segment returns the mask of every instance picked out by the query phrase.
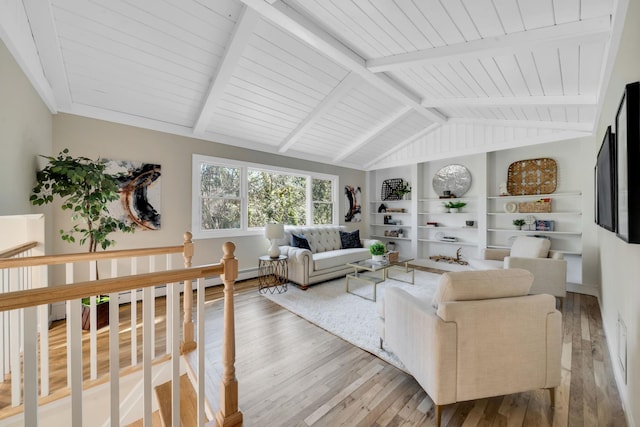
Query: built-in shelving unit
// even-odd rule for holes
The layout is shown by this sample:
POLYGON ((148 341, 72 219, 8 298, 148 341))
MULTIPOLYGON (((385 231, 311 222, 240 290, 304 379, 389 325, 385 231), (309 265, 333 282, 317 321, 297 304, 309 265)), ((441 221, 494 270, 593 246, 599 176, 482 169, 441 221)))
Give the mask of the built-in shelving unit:
POLYGON ((515 237, 525 235, 545 236, 551 239, 551 249, 565 254, 568 262, 568 282, 582 283, 583 234, 584 220, 583 210, 589 208, 583 199, 581 189, 591 182, 585 182, 580 157, 575 155, 580 142, 571 142, 562 145, 542 145, 534 147, 522 147, 488 153, 475 154, 451 159, 439 159, 414 165, 371 171, 368 180, 369 201, 369 236, 386 242, 393 241, 401 253, 415 257, 415 263, 423 266, 447 270, 465 269, 469 267, 437 261, 431 258, 439 256, 456 257, 459 249, 463 260, 479 257, 481 248, 509 248, 515 237), (551 156, 558 164, 556 189, 552 194, 505 196, 496 195, 502 183, 506 181, 509 165, 515 161, 551 156), (471 173, 471 187, 462 197, 442 200, 433 188, 433 177, 443 167, 452 164, 464 165, 471 173), (381 200, 382 181, 391 178, 403 178, 412 185, 411 200, 385 201, 381 200), (507 212, 504 205, 509 202, 515 203, 530 202, 541 199, 551 199, 551 211, 542 213, 507 212), (514 219, 524 218, 531 215, 537 220, 553 221, 553 231, 538 231, 530 229, 517 230, 512 223, 514 219), (394 208, 404 208, 406 212, 390 213, 392 217, 401 221, 401 225, 384 224, 384 214, 376 212, 381 203, 394 208), (467 203, 461 213, 446 213, 441 210, 443 202, 460 201, 467 203), (384 231, 402 227, 406 233, 403 238, 384 236, 384 231), (453 237, 456 241, 441 240, 443 236, 453 237), (427 222, 436 222, 438 227, 427 226, 427 222), (467 220, 475 222, 471 228, 466 226, 467 220))
POLYGON ((487 246, 494 248, 510 248, 510 239, 520 235, 536 235, 545 236, 551 239, 551 249, 567 254, 576 255, 581 254, 582 220, 582 212, 578 209, 582 206, 580 190, 539 195, 487 196, 487 246), (507 203, 514 202, 516 207, 522 202, 532 202, 541 199, 551 199, 551 212, 507 212, 507 203), (536 230, 534 224, 523 226, 522 230, 515 229, 512 223, 514 219, 522 219, 532 217, 537 220, 553 221, 553 230, 549 231, 541 230, 536 230))

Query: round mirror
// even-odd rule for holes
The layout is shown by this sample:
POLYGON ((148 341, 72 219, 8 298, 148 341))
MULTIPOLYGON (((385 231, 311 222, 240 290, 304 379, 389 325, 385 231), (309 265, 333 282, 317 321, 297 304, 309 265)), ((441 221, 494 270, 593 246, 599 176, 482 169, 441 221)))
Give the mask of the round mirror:
POLYGON ((471 185, 471 175, 468 169, 461 165, 454 164, 443 167, 434 175, 432 184, 434 190, 438 196, 462 197, 469 189, 471 185))

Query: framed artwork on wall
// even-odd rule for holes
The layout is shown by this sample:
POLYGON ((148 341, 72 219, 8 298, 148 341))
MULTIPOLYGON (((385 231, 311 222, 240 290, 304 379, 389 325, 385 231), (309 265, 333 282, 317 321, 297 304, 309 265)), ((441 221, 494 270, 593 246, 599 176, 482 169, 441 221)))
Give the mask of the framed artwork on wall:
POLYGON ((616 179, 617 187, 616 191, 617 215, 617 236, 629 243, 640 243, 640 81, 626 85, 616 116, 615 124, 616 142, 616 179))
POLYGON ((606 131, 597 157, 596 172, 596 214, 597 224, 610 231, 616 232, 616 171, 615 138, 610 125, 606 131))

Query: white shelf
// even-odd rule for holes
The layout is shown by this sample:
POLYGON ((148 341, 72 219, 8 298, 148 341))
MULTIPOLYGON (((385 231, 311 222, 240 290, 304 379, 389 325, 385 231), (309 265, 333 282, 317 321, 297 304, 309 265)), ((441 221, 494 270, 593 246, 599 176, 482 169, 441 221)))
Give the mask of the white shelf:
POLYGON ((405 202, 409 202, 412 200, 410 199, 403 199, 399 200, 375 200, 368 202, 372 204, 377 203, 392 203, 405 202))
POLYGON ((476 231, 479 229, 476 227, 459 227, 439 226, 435 227, 423 226, 418 226, 418 228, 423 229, 444 230, 463 230, 467 231, 468 230, 472 230, 476 231))
POLYGON ((525 233, 545 234, 568 235, 572 235, 581 236, 582 232, 558 231, 552 231, 530 230, 504 229, 497 229, 493 228, 486 231, 493 232, 507 232, 524 234, 525 233))
MULTIPOLYGON (((549 250, 567 255, 582 255, 582 253, 577 251, 558 250, 552 248, 549 250)), ((510 249, 510 247, 508 246, 494 245, 489 245, 486 247, 493 249, 510 249)))
POLYGON ((506 212, 488 212, 487 215, 514 215, 512 216, 520 215, 518 216, 527 215, 539 216, 556 215, 576 215, 578 216, 583 214, 579 211, 555 211, 553 212, 512 212, 514 213, 506 212))
POLYGON ((398 240, 412 240, 408 237, 396 237, 392 236, 376 235, 371 235, 371 238, 391 239, 398 240))
POLYGON ((553 198, 574 197, 578 197, 582 195, 582 192, 578 191, 574 191, 576 192, 571 192, 559 193, 532 195, 496 196, 488 196, 488 199, 505 199, 503 200, 512 199, 536 199, 553 198))
POLYGON ((410 225, 400 224, 370 224, 373 226, 385 227, 400 228, 411 228, 411 226, 410 225))
POLYGON ((472 212, 463 211, 465 212, 450 213, 452 212, 420 212, 419 215, 476 215, 476 212, 470 211, 472 212))
POLYGON ((408 212, 374 212, 371 214, 378 215, 410 215, 410 213, 408 212))
POLYGON ((453 242, 436 240, 432 239, 418 239, 419 242, 430 243, 442 244, 449 245, 466 246, 473 247, 477 247, 477 243, 466 242, 462 241, 453 242))
POLYGON ((445 203, 445 202, 450 201, 472 201, 477 200, 477 197, 471 197, 449 198, 421 198, 417 200, 420 202, 432 202, 437 201, 445 203))

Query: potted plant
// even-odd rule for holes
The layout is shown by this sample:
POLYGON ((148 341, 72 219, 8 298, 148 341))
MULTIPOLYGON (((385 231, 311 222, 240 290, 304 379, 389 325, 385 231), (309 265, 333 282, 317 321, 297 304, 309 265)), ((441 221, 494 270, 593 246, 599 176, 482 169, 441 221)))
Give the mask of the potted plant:
MULTIPOLYGON (((109 295, 101 295, 96 298, 96 328, 99 329, 109 324, 109 295)), ((82 330, 90 330, 90 298, 83 298, 81 302, 82 304, 82 330)))
POLYGON ((396 196, 400 199, 404 199, 406 195, 410 193, 411 191, 411 187, 408 182, 403 181, 400 186, 395 191, 396 196))
POLYGON ((525 224, 525 220, 523 219, 514 219, 513 221, 513 225, 517 228, 515 229, 521 230, 522 226, 525 224))
POLYGON ((399 238, 403 238, 404 236, 404 230, 401 228, 399 228, 398 231, 398 236, 399 238))
MULTIPOLYGON (((84 157, 70 157, 68 149, 64 149, 57 157, 41 156, 48 160, 48 164, 36 174, 37 183, 34 187, 30 198, 31 204, 39 206, 53 202, 55 196, 62 198, 62 210, 71 212, 71 218, 74 223, 70 230, 60 230, 61 239, 70 243, 76 242, 75 235, 79 234, 78 244, 82 245, 88 242, 89 252, 96 252, 98 247, 105 249, 115 244, 114 240, 109 238, 110 234, 117 231, 126 232, 133 232, 134 228, 117 218, 111 216, 107 206, 120 198, 117 176, 105 172, 106 164, 100 160, 94 160, 84 157)), ((108 297, 100 296, 99 301, 108 308, 108 297)))
POLYGON ((379 262, 384 261, 384 256, 386 252, 386 248, 384 244, 380 242, 376 242, 372 244, 371 244, 369 248, 369 250, 372 256, 372 260, 375 262, 379 262))
POLYGON ((449 212, 453 213, 457 213, 460 212, 463 207, 467 205, 465 204, 467 203, 458 201, 458 202, 451 201, 451 202, 446 203, 444 207, 449 208, 449 212))

